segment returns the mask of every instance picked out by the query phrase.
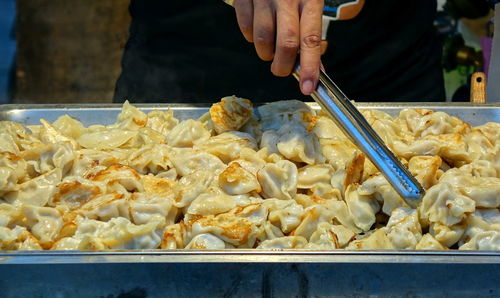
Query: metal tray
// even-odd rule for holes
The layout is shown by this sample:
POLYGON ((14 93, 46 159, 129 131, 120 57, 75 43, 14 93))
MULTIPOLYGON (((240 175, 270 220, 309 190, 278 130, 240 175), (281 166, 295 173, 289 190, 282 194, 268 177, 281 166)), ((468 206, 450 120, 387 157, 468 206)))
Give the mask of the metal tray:
MULTIPOLYGON (((442 264, 446 263, 463 264, 500 264, 500 251, 343 251, 319 251, 295 250, 291 251, 241 250, 207 251, 183 250, 148 250, 146 251, 110 251, 88 252, 72 251, 0 252, 0 264, 56 264, 109 263, 223 263, 227 262, 240 263, 396 263, 415 263, 442 264)), ((79 120, 85 125, 114 123, 121 108, 120 104, 90 105, 86 104, 78 105, 59 105, 0 105, 0 120, 16 121, 28 125, 39 124, 39 119, 43 118, 49 121, 54 121, 60 116, 67 114, 79 120)), ((489 121, 500 122, 500 104, 440 103, 442 104, 430 103, 415 104, 405 103, 362 103, 356 105, 361 109, 378 109, 395 117, 403 108, 423 108, 443 111, 451 115, 457 116, 474 126, 483 124, 489 121)), ((156 109, 173 109, 176 117, 180 119, 197 118, 207 112, 209 105, 167 104, 154 105, 150 104, 137 104, 135 106, 146 112, 156 109)), ((308 103, 313 109, 319 109, 316 103, 308 103)))

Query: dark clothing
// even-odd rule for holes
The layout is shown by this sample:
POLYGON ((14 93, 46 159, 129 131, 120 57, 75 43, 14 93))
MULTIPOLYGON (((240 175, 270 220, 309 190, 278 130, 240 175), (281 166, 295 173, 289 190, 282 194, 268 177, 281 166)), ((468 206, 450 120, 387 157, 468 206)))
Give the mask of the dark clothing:
MULTIPOLYGON (((120 102, 127 99, 133 102, 212 102, 231 94, 259 101, 296 98, 310 100, 299 93, 298 83, 293 77, 281 78, 274 77, 270 71, 270 63, 261 61, 257 56, 252 44, 246 42, 238 28, 233 8, 218 0, 172 0, 166 1, 132 0, 130 10, 132 21, 130 28, 130 38, 127 44, 122 63, 123 70, 116 87, 115 101, 120 102)), ((322 60, 327 71, 350 98, 361 101, 429 101, 444 100, 443 78, 440 65, 441 51, 432 25, 436 8, 436 0, 366 0, 365 7, 355 19, 330 23, 328 35, 329 48, 322 60)))

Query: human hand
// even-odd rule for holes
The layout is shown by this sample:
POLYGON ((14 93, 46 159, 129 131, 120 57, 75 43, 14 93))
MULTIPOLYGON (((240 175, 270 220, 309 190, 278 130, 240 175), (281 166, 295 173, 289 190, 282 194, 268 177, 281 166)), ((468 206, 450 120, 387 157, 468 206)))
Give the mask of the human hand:
POLYGON ((322 19, 324 0, 233 0, 240 29, 247 41, 254 43, 258 56, 265 61, 272 61, 271 70, 274 75, 282 77, 287 76, 292 72, 296 62, 296 57, 300 48, 300 87, 303 94, 310 95, 315 89, 318 82, 321 52, 321 39, 322 19))

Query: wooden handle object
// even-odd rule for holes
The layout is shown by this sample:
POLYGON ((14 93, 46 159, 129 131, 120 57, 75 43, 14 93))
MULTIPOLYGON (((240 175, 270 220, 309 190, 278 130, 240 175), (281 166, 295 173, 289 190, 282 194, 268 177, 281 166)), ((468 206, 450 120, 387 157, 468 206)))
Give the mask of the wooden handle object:
POLYGON ((484 73, 482 72, 477 72, 472 75, 471 80, 471 86, 470 101, 473 103, 486 103, 486 77, 484 73))

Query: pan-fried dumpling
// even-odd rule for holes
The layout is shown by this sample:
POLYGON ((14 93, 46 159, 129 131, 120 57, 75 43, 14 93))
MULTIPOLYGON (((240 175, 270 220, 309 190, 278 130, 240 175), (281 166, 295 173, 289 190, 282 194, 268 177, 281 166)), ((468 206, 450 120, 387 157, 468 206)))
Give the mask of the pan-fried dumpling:
POLYGON ((322 163, 326 160, 321 151, 321 148, 317 137, 313 134, 307 131, 302 125, 294 123, 289 123, 282 126, 277 132, 279 138, 276 145, 278 150, 283 156, 292 161, 299 162, 303 162, 310 164, 322 163))
POLYGON ((467 226, 464 235, 461 240, 459 249, 469 250, 473 249, 488 250, 498 250, 500 247, 500 213, 498 209, 484 209, 482 210, 477 210, 467 218, 466 222, 467 226))
POLYGON ((229 96, 221 99, 221 101, 212 105, 210 109, 210 116, 215 130, 219 134, 229 131, 239 130, 252 116, 253 108, 252 102, 247 99, 239 98, 235 96, 229 96))
POLYGON ((429 229, 429 233, 438 241, 446 247, 450 247, 456 243, 461 239, 465 232, 465 228, 464 224, 456 224, 451 226, 447 226, 442 224, 438 222, 430 223, 429 229))
POLYGON ((433 223, 440 223, 447 226, 451 226, 458 223, 464 219, 466 215, 475 211, 475 201, 457 192, 457 190, 448 183, 444 182, 434 186, 428 190, 423 198, 420 208, 421 217, 428 220, 433 223))
POLYGON ((279 151, 277 145, 279 141, 279 136, 277 132, 273 130, 267 130, 266 132, 265 130, 261 137, 260 147, 261 149, 263 148, 267 149, 267 153, 270 154, 279 154, 279 151))
POLYGON ((331 118, 324 116, 317 116, 312 118, 310 127, 312 127, 312 131, 318 138, 323 139, 348 139, 345 135, 340 129, 334 122, 331 118))
POLYGON ((125 130, 121 129, 111 129, 107 130, 93 132, 89 132, 82 135, 77 139, 78 144, 84 148, 100 150, 108 150, 120 147, 125 144, 138 135, 138 131, 125 130))
POLYGON ((27 204, 38 206, 45 206, 51 197, 56 191, 56 186, 61 180, 61 170, 57 168, 53 170, 21 184, 19 184, 16 191, 9 192, 4 195, 4 200, 14 205, 27 204))
POLYGON ((324 222, 331 223, 335 215, 331 210, 322 205, 317 205, 306 208, 302 217, 302 220, 298 227, 291 233, 295 236, 301 236, 307 239, 309 239, 314 232, 318 227, 319 224, 324 222))
POLYGON ((417 137, 424 137, 428 135, 437 135, 453 133, 458 133, 462 134, 467 132, 470 128, 470 125, 453 116, 451 116, 443 112, 424 109, 405 109, 400 112, 399 119, 405 121, 410 131, 417 137))
POLYGON ((306 248, 307 241, 304 237, 298 236, 283 236, 285 237, 280 237, 263 241, 257 247, 257 249, 265 249, 269 250, 278 249, 301 249, 306 248))
POLYGON ((235 161, 230 163, 228 167, 219 175, 219 185, 227 194, 232 195, 237 195, 249 193, 254 191, 261 192, 261 187, 258 181, 256 176, 242 167, 239 163, 235 161))
POLYGON ((78 145, 74 139, 67 137, 60 132, 47 121, 44 119, 40 119, 41 124, 42 122, 42 127, 40 128, 39 135, 41 141, 47 144, 66 144, 70 145, 72 149, 78 149, 78 145))
POLYGON ((252 248, 255 242, 257 230, 256 226, 249 220, 244 218, 240 218, 232 214, 224 213, 217 215, 211 215, 195 219, 191 225, 191 237, 201 234, 210 233, 228 243, 241 248, 252 248))
POLYGON ((205 234, 199 234, 194 237, 193 238, 186 246, 185 248, 188 249, 198 249, 219 250, 229 248, 227 244, 222 240, 211 234, 207 233, 205 234))
POLYGON ((408 167, 410 171, 425 189, 427 189, 436 184, 437 184, 440 173, 440 169, 442 162, 441 158, 438 156, 414 156, 409 160, 408 167))
POLYGON ((304 215, 304 208, 293 200, 288 200, 268 199, 264 201, 263 205, 269 212, 267 220, 272 224, 280 228, 283 233, 288 234, 300 224, 304 215))
POLYGON ((172 129, 166 136, 166 140, 168 145, 175 147, 192 147, 196 144, 201 143, 209 139, 210 133, 206 128, 202 122, 190 119, 181 122, 172 129))
POLYGON ((94 197, 84 204, 78 209, 78 213, 90 219, 94 219, 102 221, 108 221, 114 218, 123 218, 130 219, 130 205, 127 197, 123 194, 116 193, 114 194, 109 194, 99 195, 94 197))
POLYGON ((352 216, 354 221, 355 225, 363 231, 368 231, 375 222, 375 214, 379 211, 380 207, 375 199, 371 196, 361 195, 358 191, 359 185, 355 184, 352 184, 347 187, 345 195, 345 200, 352 216))
POLYGON ((416 245, 415 249, 420 250, 445 250, 448 248, 444 246, 430 234, 428 233, 423 235, 418 244, 416 245))
POLYGON ((7 191, 11 191, 16 190, 17 184, 21 182, 26 178, 27 174, 27 166, 26 161, 22 158, 12 153, 8 152, 0 152, 0 195, 7 191))
POLYGON ((207 152, 216 156, 221 159, 224 163, 228 163, 233 160, 237 159, 240 155, 241 150, 244 148, 257 149, 257 145, 253 137, 246 133, 235 131, 229 131, 210 138, 207 140, 195 146, 194 149, 202 151, 207 152))
POLYGON ((448 183, 458 190, 463 195, 473 200, 474 200, 476 207, 489 208, 496 208, 500 206, 500 178, 494 177, 477 177, 465 172, 466 168, 461 172, 461 168, 457 169, 451 169, 444 173, 440 180, 440 184, 448 183))
POLYGON ((140 192, 144 190, 143 186, 140 180, 141 179, 138 173, 133 169, 127 166, 120 164, 114 164, 105 169, 90 177, 92 181, 99 181, 105 183, 107 186, 108 192, 119 192, 124 193, 136 191, 140 192))
POLYGON ((169 156, 171 149, 169 146, 161 144, 149 144, 144 146, 139 149, 134 151, 129 155, 128 160, 128 165, 137 171, 142 174, 152 173, 153 174, 157 174, 160 172, 165 171, 173 167, 171 161, 169 160, 169 156))
POLYGON ((353 156, 353 152, 358 151, 358 148, 348 140, 322 139, 320 141, 323 155, 325 156, 326 160, 336 171, 345 168, 346 163, 352 160, 353 156))
POLYGON ((360 188, 358 188, 358 192, 363 195, 373 195, 378 201, 382 203, 382 212, 387 215, 391 214, 393 210, 399 207, 409 207, 403 199, 399 195, 389 183, 385 177, 382 174, 378 173, 370 178, 363 182, 360 188))
POLYGON ((163 135, 167 135, 180 121, 174 117, 173 110, 169 109, 165 111, 153 110, 147 114, 147 127, 148 127, 158 132, 163 135))
POLYGON ((258 227, 257 238, 258 242, 261 242, 278 238, 283 237, 285 236, 281 230, 281 229, 266 221, 262 224, 262 225, 258 227))
POLYGON ((78 225, 75 235, 70 238, 75 239, 74 244, 78 244, 76 249, 83 250, 108 249, 153 249, 158 247, 162 241, 160 236, 162 231, 161 227, 164 226, 164 220, 158 217, 154 217, 154 219, 148 223, 143 225, 135 225, 125 218, 114 218, 107 222, 103 222, 95 220, 79 218, 78 225))
POLYGON ((46 249, 51 247, 53 243, 57 238, 62 227, 63 223, 61 215, 55 208, 32 206, 34 205, 23 205, 21 209, 26 218, 26 224, 29 229, 34 236, 39 240, 41 246, 46 249))
POLYGON ((154 219, 152 217, 160 217, 165 219, 165 224, 168 225, 174 224, 179 210, 173 205, 173 194, 170 196, 165 196, 142 193, 133 193, 128 202, 129 204, 129 212, 131 221, 137 225, 146 224, 154 219))
POLYGON ((422 232, 418 216, 417 209, 398 208, 393 210, 386 227, 387 229, 387 236, 391 241, 395 249, 415 249, 422 237, 422 232))
POLYGON ((313 110, 304 102, 297 100, 288 100, 286 101, 277 101, 258 107, 259 116, 261 120, 262 130, 266 131, 269 130, 278 130, 285 124, 292 122, 301 123, 304 127, 308 127, 308 122, 315 114, 313 110))
POLYGON ((421 155, 433 156, 438 155, 444 160, 453 165, 460 166, 466 163, 470 163, 472 160, 466 148, 466 144, 463 136, 459 134, 442 134, 440 135, 428 135, 420 139, 416 140, 408 145, 400 141, 394 141, 393 146, 393 151, 399 156, 408 159, 414 156, 421 155))
POLYGON ((303 189, 307 189, 311 188, 320 184, 330 185, 331 177, 334 171, 332 166, 328 164, 319 164, 317 165, 308 165, 299 169, 298 170, 298 175, 297 188, 303 189))
POLYGON ((209 171, 203 170, 199 170, 191 173, 181 178, 178 182, 174 187, 175 201, 175 205, 179 208, 183 208, 190 205, 192 201, 198 197, 201 194, 206 191, 211 184, 214 178, 214 174, 209 171))
POLYGON ((68 115, 64 115, 60 117, 56 120, 56 121, 52 123, 52 126, 59 132, 63 135, 74 140, 78 139, 80 136, 86 132, 86 130, 83 124, 79 121, 73 118, 68 115))
POLYGON ((374 250, 372 249, 394 249, 391 240, 387 237, 385 228, 380 228, 364 236, 364 237, 351 242, 347 247, 348 250, 351 249, 374 250))
POLYGON ((215 215, 227 212, 232 209, 236 207, 236 202, 232 197, 222 193, 203 193, 193 200, 187 209, 187 214, 194 215, 199 215, 204 216, 211 215, 215 215))
POLYGON ((257 173, 257 177, 262 189, 262 195, 266 198, 276 198, 284 200, 291 199, 295 196, 297 187, 297 173, 298 175, 297 167, 292 162, 285 160, 274 163, 268 163, 257 173))
POLYGON ((341 225, 333 225, 329 223, 324 222, 319 224, 317 229, 311 236, 309 242, 306 246, 306 248, 313 249, 330 250, 335 249, 339 249, 343 248, 352 240, 353 240, 356 234, 348 229, 341 225))
POLYGON ((224 163, 216 156, 206 152, 195 150, 188 148, 175 148, 171 153, 169 157, 172 163, 178 172, 181 176, 185 176, 198 170, 206 170, 211 172, 217 174, 223 171, 226 167, 224 163))
POLYGON ((12 229, 5 227, 0 226, 0 249, 5 250, 43 250, 38 241, 26 228, 20 226, 16 226, 12 229))
POLYGON ((163 232, 161 244, 160 249, 183 249, 186 244, 186 229, 185 225, 182 221, 176 224, 166 226, 163 232))
POLYGON ((84 204, 96 196, 106 191, 106 189, 104 185, 100 183, 96 183, 83 178, 77 177, 72 177, 72 179, 66 179, 61 183, 57 185, 57 189, 54 195, 48 200, 48 205, 53 207, 58 206, 64 207, 65 209, 70 210, 78 209, 84 204))
POLYGON ((137 130, 147 125, 148 118, 147 115, 132 105, 126 100, 123 105, 122 109, 117 118, 116 124, 109 127, 122 129, 127 130, 137 130))

